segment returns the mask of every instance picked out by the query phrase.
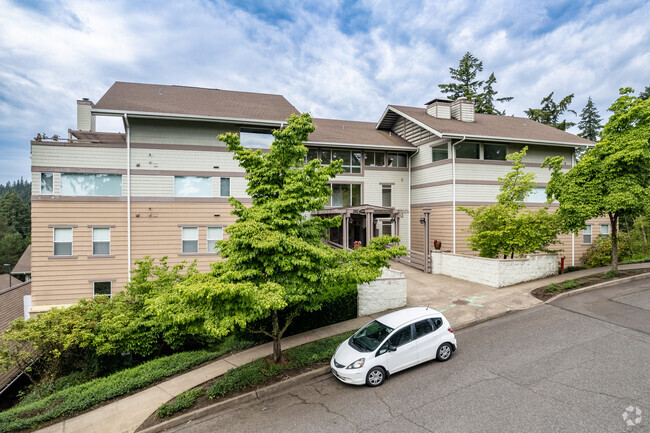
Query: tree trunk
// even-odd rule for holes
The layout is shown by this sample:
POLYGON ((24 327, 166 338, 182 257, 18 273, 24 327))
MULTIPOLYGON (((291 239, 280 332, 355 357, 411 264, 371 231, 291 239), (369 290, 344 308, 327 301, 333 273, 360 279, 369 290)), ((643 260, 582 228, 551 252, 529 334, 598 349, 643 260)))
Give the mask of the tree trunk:
POLYGON ((279 326, 278 311, 273 309, 272 314, 272 324, 273 346, 273 362, 277 363, 281 362, 282 358, 281 343, 281 335, 279 326))
POLYGON ((612 254, 612 271, 618 271, 618 242, 617 238, 618 230, 617 224, 618 216, 616 213, 609 213, 609 217, 611 225, 612 254))

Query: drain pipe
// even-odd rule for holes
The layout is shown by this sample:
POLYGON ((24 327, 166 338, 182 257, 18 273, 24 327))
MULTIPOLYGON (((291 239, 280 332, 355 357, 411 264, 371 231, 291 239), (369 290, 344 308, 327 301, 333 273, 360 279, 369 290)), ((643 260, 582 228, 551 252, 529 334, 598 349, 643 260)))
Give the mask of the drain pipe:
MULTIPOLYGON (((571 233, 571 252, 572 250, 571 257, 571 266, 575 266, 574 257, 575 259, 575 239, 576 235, 575 233, 571 233)), ((574 167, 576 158, 575 157, 575 149, 573 155, 572 153, 571 164, 571 168, 573 168, 574 167)))
POLYGON ((456 169, 455 165, 456 161, 456 146, 466 140, 466 135, 461 140, 456 143, 452 142, 451 146, 452 150, 452 233, 452 246, 453 254, 456 254, 456 169))
POLYGON ((125 126, 126 138, 127 164, 127 262, 127 274, 128 272, 127 281, 131 282, 131 187, 131 169, 130 146, 131 142, 130 137, 130 125, 128 119, 128 115, 124 112, 123 118, 125 126))
POLYGON ((408 165, 408 208, 409 212, 408 225, 409 240, 408 241, 408 249, 410 250, 412 236, 411 229, 412 221, 411 223, 412 214, 411 201, 412 203, 411 192, 412 194, 411 183, 411 176, 412 158, 419 153, 420 147, 417 147, 416 152, 412 154, 409 158, 408 165))

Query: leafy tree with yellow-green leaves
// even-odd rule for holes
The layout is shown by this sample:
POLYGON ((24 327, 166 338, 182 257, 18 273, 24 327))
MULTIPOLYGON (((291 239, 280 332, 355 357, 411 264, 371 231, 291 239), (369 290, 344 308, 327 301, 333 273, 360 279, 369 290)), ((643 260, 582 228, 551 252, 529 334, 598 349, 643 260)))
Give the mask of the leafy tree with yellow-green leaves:
POLYGON ((608 215, 611 226, 612 254, 612 270, 618 270, 618 228, 619 218, 624 214, 638 214, 647 209, 650 201, 650 100, 633 96, 632 88, 621 88, 619 97, 608 110, 613 113, 603 129, 600 142, 585 154, 575 166, 566 173, 562 173, 562 162, 560 157, 548 158, 544 164, 552 170, 552 177, 547 187, 547 197, 556 199, 560 204, 558 212, 565 232, 576 232, 584 227, 586 220, 608 215))
POLYGON ((294 318, 302 312, 317 314, 323 304, 355 290, 358 284, 371 281, 380 276, 382 267, 388 267, 388 259, 404 253, 404 247, 387 247, 389 243, 398 242, 400 238, 385 236, 373 239, 367 247, 354 251, 335 249, 321 242, 328 228, 340 226, 341 218, 324 219, 316 216, 306 218, 308 213, 323 209, 331 193, 329 180, 342 171, 342 161, 335 161, 323 167, 318 159, 305 163, 307 149, 303 144, 315 129, 308 114, 290 116, 286 129, 272 131, 275 139, 268 153, 243 148, 237 134, 228 133, 219 137, 247 173, 247 193, 252 199, 252 205, 247 207, 231 196, 230 201, 237 221, 226 228, 228 239, 218 242, 217 247, 224 260, 213 264, 211 272, 194 276, 147 301, 147 307, 159 320, 167 338, 188 333, 203 333, 219 337, 263 319, 265 326, 250 331, 266 334, 273 342, 274 361, 281 361, 281 339, 294 318))

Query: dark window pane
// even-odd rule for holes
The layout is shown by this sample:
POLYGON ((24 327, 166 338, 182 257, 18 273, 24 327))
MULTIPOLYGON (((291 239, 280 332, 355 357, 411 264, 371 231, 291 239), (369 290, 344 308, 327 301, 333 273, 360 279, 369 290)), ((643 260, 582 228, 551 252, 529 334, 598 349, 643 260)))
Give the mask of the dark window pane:
POLYGON ((110 297, 111 295, 111 283, 110 281, 108 282, 94 282, 94 296, 104 295, 110 297))
POLYGON ((459 158, 475 159, 479 159, 479 147, 478 143, 464 142, 456 145, 456 157, 459 158))
POLYGON ((349 166, 350 164, 350 151, 336 150, 335 148, 332 152, 332 160, 342 160, 344 166, 349 166))
POLYGON ((326 165, 330 164, 331 160, 331 155, 332 153, 331 149, 323 149, 320 151, 321 155, 321 162, 326 165))
POLYGON ((382 206, 387 207, 391 207, 392 205, 392 190, 391 185, 382 185, 382 206))
POLYGON ((61 255, 68 256, 72 255, 72 243, 70 242, 55 242, 54 245, 54 255, 61 255))
POLYGON ((53 173, 41 173, 41 194, 53 194, 53 173))
POLYGON ((448 159, 448 149, 446 145, 439 147, 433 147, 432 150, 432 162, 448 159))
POLYGON ((93 242, 93 255, 106 255, 110 254, 110 243, 108 242, 93 242))
POLYGON ((495 144, 484 144, 484 160, 506 160, 507 149, 507 145, 495 144))
POLYGON ((353 206, 357 206, 361 205, 361 185, 359 184, 353 184, 351 185, 352 197, 352 201, 351 205, 353 206))
POLYGON ((433 332, 433 328, 431 323, 428 319, 416 323, 415 325, 416 337, 417 338, 421 337, 430 333, 433 332))
POLYGON ((394 335, 390 339, 390 343, 395 346, 398 347, 412 341, 411 328, 410 324, 408 326, 400 330, 394 335))
POLYGON ((375 152, 375 166, 385 166, 385 153, 383 152, 375 152))
POLYGON ((308 163, 310 161, 318 158, 318 153, 317 149, 311 148, 308 151, 306 158, 308 163))
POLYGON ((220 183, 220 196, 225 197, 230 196, 230 178, 221 178, 220 183))

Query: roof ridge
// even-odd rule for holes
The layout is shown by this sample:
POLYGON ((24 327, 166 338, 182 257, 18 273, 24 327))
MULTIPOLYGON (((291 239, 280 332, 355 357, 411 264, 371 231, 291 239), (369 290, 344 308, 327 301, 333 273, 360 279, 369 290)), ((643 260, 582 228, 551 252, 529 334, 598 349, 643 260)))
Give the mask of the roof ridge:
POLYGON ((165 84, 147 83, 139 82, 119 81, 115 81, 114 85, 119 83, 121 84, 125 84, 142 85, 156 87, 179 88, 197 89, 200 90, 217 91, 233 93, 243 93, 257 95, 275 96, 279 96, 285 99, 287 98, 283 95, 278 93, 270 93, 256 92, 237 90, 233 90, 217 88, 213 88, 196 86, 183 85, 171 84, 165 84))

